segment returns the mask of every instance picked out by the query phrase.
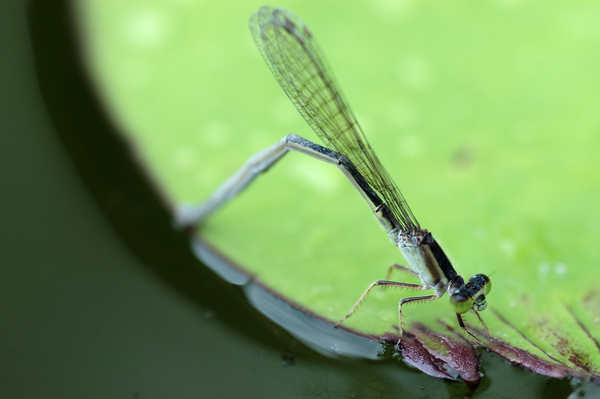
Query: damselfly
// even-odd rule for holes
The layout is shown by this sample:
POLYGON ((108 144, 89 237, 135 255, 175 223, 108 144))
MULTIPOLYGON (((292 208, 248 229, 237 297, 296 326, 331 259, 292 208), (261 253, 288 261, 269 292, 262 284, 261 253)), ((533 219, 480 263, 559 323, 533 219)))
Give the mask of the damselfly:
POLYGON ((468 334, 477 339, 465 326, 461 315, 469 311, 475 313, 489 335, 489 331, 478 312, 486 308, 486 296, 491 289, 491 281, 486 275, 476 274, 465 283, 463 277, 458 275, 440 246, 428 231, 421 228, 401 193, 382 165, 367 140, 339 87, 309 28, 296 16, 288 10, 263 6, 251 17, 249 25, 256 45, 279 84, 309 125, 326 146, 321 146, 292 133, 265 150, 251 157, 243 167, 219 187, 205 202, 193 207, 182 207, 178 216, 180 224, 189 225, 198 224, 246 187, 261 173, 267 170, 289 151, 296 151, 336 166, 346 177, 365 200, 394 243, 400 249, 410 268, 394 264, 389 267, 386 280, 373 281, 347 315, 337 323, 335 327, 351 316, 372 289, 377 286, 405 288, 415 290, 433 290, 434 294, 401 299, 398 306, 400 341, 403 333, 402 308, 404 304, 436 300, 448 292, 452 311, 456 313, 459 325, 468 334), (394 268, 420 279, 421 285, 389 281, 394 268))

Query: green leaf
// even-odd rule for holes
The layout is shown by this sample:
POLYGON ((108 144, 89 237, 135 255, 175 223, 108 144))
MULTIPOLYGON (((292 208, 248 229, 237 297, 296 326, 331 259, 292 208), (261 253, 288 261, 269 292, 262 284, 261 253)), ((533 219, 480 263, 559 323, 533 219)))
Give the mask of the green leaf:
MULTIPOLYGON (((317 37, 375 151, 398 184, 422 226, 431 231, 466 278, 477 273, 491 274, 493 289, 488 296, 489 309, 482 313, 494 339, 485 340, 475 317, 467 315, 467 323, 493 352, 545 375, 597 376, 600 365, 599 215, 600 125, 600 7, 595 2, 550 1, 481 3, 436 1, 424 3, 344 3, 343 13, 338 6, 306 1, 294 7, 317 37)), ((78 9, 86 60, 102 98, 167 202, 174 206, 202 201, 251 156, 291 132, 317 140, 272 78, 251 41, 246 22, 258 5, 241 2, 168 2, 164 1, 98 2, 80 0, 78 9)), ((353 188, 336 169, 298 154, 290 154, 202 226, 201 235, 273 293, 333 324, 343 317, 372 281, 384 278, 389 263, 405 263, 353 188)), ((465 343, 445 297, 435 302, 405 308, 405 329, 437 359, 450 349, 434 344, 441 333, 450 342, 465 343)), ((377 289, 343 326, 354 332, 375 338, 396 334, 398 299, 414 294, 408 291, 377 289)), ((399 273, 392 278, 412 283, 399 273)))

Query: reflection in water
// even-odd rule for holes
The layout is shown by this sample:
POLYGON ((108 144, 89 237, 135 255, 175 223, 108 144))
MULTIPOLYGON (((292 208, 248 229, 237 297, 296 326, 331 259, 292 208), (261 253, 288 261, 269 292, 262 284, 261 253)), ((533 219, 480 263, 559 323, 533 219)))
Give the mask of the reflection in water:
POLYGON ((341 329, 334 328, 332 324, 321 319, 306 310, 301 310, 300 306, 285 301, 255 281, 250 274, 243 271, 230 260, 213 248, 201 238, 196 237, 192 239, 191 243, 193 251, 199 259, 221 277, 232 284, 241 285, 249 301, 255 308, 295 337, 315 350, 327 356, 339 355, 360 357, 370 359, 377 359, 384 350, 382 344, 372 339, 351 334, 341 329))

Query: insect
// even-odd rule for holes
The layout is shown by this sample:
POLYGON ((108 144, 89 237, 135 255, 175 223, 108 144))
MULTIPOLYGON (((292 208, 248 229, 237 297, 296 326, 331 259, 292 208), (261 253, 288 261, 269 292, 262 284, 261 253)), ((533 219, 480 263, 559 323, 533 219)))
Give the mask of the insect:
POLYGON ((294 134, 288 135, 270 147, 254 155, 204 202, 197 206, 182 207, 178 217, 181 224, 198 224, 250 184, 258 175, 271 167, 289 151, 296 151, 336 166, 346 177, 367 203, 378 220, 384 227, 393 243, 400 249, 410 268, 394 264, 389 267, 386 280, 373 281, 344 318, 337 323, 336 327, 353 314, 360 304, 375 286, 397 287, 415 290, 433 290, 434 294, 401 299, 398 306, 400 343, 403 334, 402 309, 404 304, 437 300, 447 292, 450 297, 450 306, 463 330, 478 341, 477 337, 467 330, 461 315, 470 311, 475 313, 489 336, 489 331, 479 313, 486 308, 486 295, 491 291, 491 281, 485 274, 477 274, 466 282, 456 271, 440 246, 429 231, 421 228, 403 196, 372 149, 340 89, 311 31, 297 16, 285 9, 262 6, 250 19, 249 26, 258 49, 278 82, 305 120, 326 146, 319 145, 294 134), (421 284, 404 283, 390 280, 394 268, 420 279, 421 284))

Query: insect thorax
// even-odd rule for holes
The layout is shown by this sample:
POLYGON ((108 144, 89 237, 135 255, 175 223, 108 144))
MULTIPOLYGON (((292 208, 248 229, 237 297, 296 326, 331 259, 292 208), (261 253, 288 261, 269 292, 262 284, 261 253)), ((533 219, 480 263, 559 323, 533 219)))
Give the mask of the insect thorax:
POLYGON ((457 274, 447 257, 437 242, 427 230, 416 230, 412 231, 403 231, 398 234, 397 245, 404 256, 410 268, 418 274, 425 288, 430 288, 434 289, 438 297, 443 295, 449 282, 453 280, 457 274))

